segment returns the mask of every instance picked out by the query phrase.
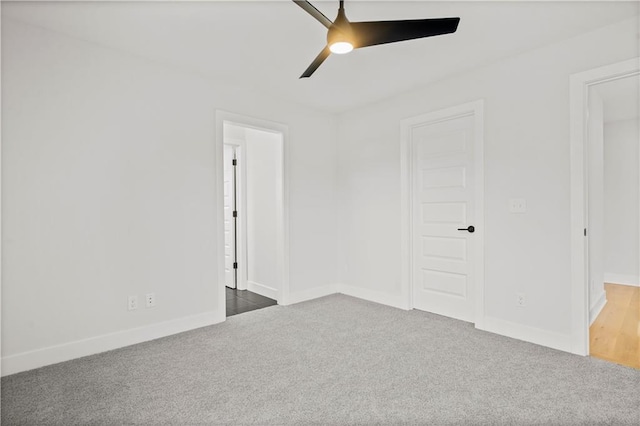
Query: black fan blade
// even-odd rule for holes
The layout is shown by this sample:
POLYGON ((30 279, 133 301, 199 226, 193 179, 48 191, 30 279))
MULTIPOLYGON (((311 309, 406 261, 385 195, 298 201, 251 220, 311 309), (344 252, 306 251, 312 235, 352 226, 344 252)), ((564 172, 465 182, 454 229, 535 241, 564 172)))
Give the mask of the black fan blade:
POLYGON ((311 76, 317 69, 329 56, 332 53, 327 45, 314 60, 308 68, 303 73, 300 78, 307 78, 311 76))
POLYGON ((352 22, 351 27, 355 37, 355 43, 354 47, 358 48, 402 41, 439 35, 452 33, 456 31, 460 20, 457 16, 456 18, 421 19, 417 20, 382 21, 366 22, 352 22))
POLYGON ((326 27, 330 28, 333 23, 324 15, 317 9, 307 1, 293 0, 294 2, 317 20, 326 27))

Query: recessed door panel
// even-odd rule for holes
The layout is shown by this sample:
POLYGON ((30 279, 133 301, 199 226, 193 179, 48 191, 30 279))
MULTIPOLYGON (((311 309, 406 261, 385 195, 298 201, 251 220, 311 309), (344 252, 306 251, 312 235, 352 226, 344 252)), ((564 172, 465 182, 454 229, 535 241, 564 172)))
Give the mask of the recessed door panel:
POLYGON ((422 282, 423 290, 437 293, 441 293, 447 296, 453 296, 462 298, 466 298, 467 288, 467 275, 434 270, 422 269, 422 282))
POLYGON ((439 168, 426 169, 421 171, 422 175, 422 188, 425 189, 454 188, 464 188, 466 181, 465 167, 437 167, 439 168))

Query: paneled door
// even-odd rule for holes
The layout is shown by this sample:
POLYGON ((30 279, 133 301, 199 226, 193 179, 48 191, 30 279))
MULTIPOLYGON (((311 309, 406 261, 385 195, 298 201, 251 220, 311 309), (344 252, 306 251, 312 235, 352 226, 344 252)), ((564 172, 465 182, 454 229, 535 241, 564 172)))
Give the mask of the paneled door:
POLYGON ((236 183, 235 166, 234 162, 235 158, 235 146, 225 144, 224 147, 224 210, 224 237, 225 241, 224 248, 225 286, 232 288, 237 288, 237 278, 236 274, 237 270, 235 267, 237 261, 236 240, 237 236, 236 219, 234 212, 236 209, 236 183))
POLYGON ((474 114, 470 114, 412 126, 410 136, 412 156, 412 263, 413 303, 415 308, 466 321, 474 322, 474 275, 476 255, 473 242, 475 231, 474 133, 474 114))

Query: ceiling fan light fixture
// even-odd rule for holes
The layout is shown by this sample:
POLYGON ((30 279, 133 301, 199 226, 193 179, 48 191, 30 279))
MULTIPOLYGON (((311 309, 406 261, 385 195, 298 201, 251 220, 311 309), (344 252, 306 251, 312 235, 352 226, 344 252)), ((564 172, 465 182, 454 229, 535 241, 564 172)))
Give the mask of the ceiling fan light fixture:
POLYGON ((345 54, 351 52, 354 48, 354 37, 349 23, 344 14, 343 8, 335 22, 329 30, 327 34, 327 44, 331 52, 337 54, 345 54))
POLYGON ((345 54, 350 52, 353 50, 353 46, 350 42, 346 41, 339 41, 332 44, 331 44, 329 48, 332 53, 339 54, 345 54))
POLYGON ((344 1, 340 1, 338 13, 333 22, 306 0, 292 0, 299 6, 328 29, 327 36, 327 44, 299 78, 309 78, 317 69, 332 53, 339 54, 346 54, 357 48, 393 43, 454 33, 457 29, 460 17, 415 19, 386 21, 373 21, 351 22, 346 17, 344 6, 344 1))

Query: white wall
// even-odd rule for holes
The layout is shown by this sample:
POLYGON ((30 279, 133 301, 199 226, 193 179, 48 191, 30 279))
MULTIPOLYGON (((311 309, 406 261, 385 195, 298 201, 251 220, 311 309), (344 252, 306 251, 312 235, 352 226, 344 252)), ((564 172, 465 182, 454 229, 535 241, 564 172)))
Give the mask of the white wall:
POLYGON ((588 179, 587 189, 588 193, 588 226, 589 274, 589 294, 590 322, 594 321, 603 305, 605 296, 604 291, 604 153, 604 105, 601 97, 596 90, 590 88, 588 96, 587 149, 588 153, 588 165, 587 169, 588 179))
POLYGON ((277 244, 278 203, 279 195, 277 188, 281 183, 281 177, 279 173, 281 166, 280 156, 282 144, 282 135, 251 129, 246 129, 247 195, 247 277, 250 290, 269 296, 269 289, 277 291, 281 286, 278 275, 277 244))
POLYGON ((467 73, 451 77, 417 90, 342 115, 340 119, 339 162, 340 200, 344 210, 340 218, 341 247, 340 278, 342 283, 388 300, 396 299, 401 291, 400 234, 400 119, 480 99, 485 99, 485 185, 486 224, 475 224, 486 227, 485 313, 499 332, 569 350, 571 292, 570 280, 569 76, 574 73, 634 57, 638 54, 637 22, 634 18, 467 73), (514 197, 527 199, 527 214, 509 215, 508 200, 514 197), (516 307, 517 292, 526 293, 527 307, 516 307))
POLYGON ((77 341, 161 323, 160 332, 180 329, 162 322, 179 320, 182 328, 223 320, 225 312, 217 312, 215 217, 216 212, 214 159, 215 109, 220 109, 288 124, 290 131, 290 285, 292 293, 303 293, 335 283, 335 247, 336 232, 334 203, 336 155, 334 143, 337 130, 335 117, 173 69, 110 49, 2 18, 2 84, 3 126, 2 179, 3 253, 2 342, 3 374, 147 338, 150 334, 111 334, 109 339, 77 341), (152 291, 156 293, 157 307, 129 312, 126 308, 127 295, 142 295, 152 291))
POLYGON ((604 266, 605 282, 639 285, 639 264, 640 260, 639 245, 639 220, 640 216, 639 205, 639 165, 640 126, 639 119, 606 123, 604 127, 604 230, 605 234, 604 255, 604 266))

